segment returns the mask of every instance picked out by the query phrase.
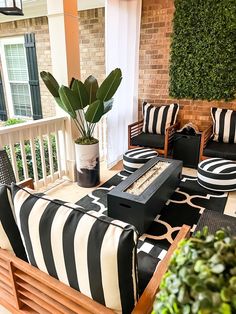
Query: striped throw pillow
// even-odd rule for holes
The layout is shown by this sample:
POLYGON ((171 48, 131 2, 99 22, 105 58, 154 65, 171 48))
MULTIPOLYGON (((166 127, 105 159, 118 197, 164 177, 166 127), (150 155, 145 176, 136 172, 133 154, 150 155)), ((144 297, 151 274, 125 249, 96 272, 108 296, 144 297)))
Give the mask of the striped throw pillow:
POLYGON ((161 106, 158 107, 144 102, 143 107, 143 114, 144 118, 143 131, 145 133, 149 133, 160 134, 164 135, 166 133, 166 129, 170 126, 174 124, 176 121, 179 109, 179 105, 177 104, 173 104, 169 105, 161 106))
POLYGON ((236 143, 236 111, 231 110, 227 109, 215 108, 211 108, 211 113, 213 121, 213 140, 217 142, 230 143, 236 143))
POLYGON ((31 194, 28 190, 12 185, 16 218, 26 249, 30 263, 40 269, 116 312, 130 313, 135 305, 137 298, 136 257, 136 251, 138 236, 135 228, 129 224, 108 217, 94 211, 86 211, 77 205, 51 199, 44 195, 31 194))
POLYGON ((10 252, 23 260, 28 261, 24 247, 21 238, 15 219, 13 215, 13 206, 11 192, 10 188, 5 185, 0 184, 0 247, 10 252))

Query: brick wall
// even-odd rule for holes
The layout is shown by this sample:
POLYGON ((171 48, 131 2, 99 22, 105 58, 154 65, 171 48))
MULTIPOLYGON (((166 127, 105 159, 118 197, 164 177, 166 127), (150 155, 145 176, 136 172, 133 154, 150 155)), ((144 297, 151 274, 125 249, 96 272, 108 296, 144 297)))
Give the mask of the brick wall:
POLYGON ((209 101, 178 100, 170 98, 168 92, 169 75, 168 74, 169 61, 170 45, 172 29, 172 21, 174 10, 174 0, 143 0, 141 27, 140 50, 140 62, 139 85, 139 118, 141 115, 141 104, 143 100, 146 100, 158 104, 165 104, 175 101, 181 104, 181 109, 179 115, 182 125, 190 121, 195 122, 201 129, 207 126, 211 122, 210 113, 210 108, 213 106, 232 109, 236 110, 236 100, 231 102, 217 101, 207 102, 209 101))
POLYGON ((89 75, 93 74, 97 78, 99 83, 105 78, 105 29, 105 11, 103 7, 98 9, 94 9, 82 11, 78 12, 79 16, 80 32, 80 52, 81 72, 81 76, 82 80, 86 79, 89 75))
MULTIPOLYGON (((23 35, 26 33, 34 32, 36 38, 37 60, 38 64, 39 72, 43 70, 51 71, 51 59, 50 44, 48 28, 48 22, 47 17, 41 17, 37 18, 34 18, 16 21, 12 22, 0 23, 0 38, 3 37, 18 36, 23 35)), ((41 79, 40 81, 40 87, 42 103, 43 116, 45 117, 55 116, 55 103, 53 98, 46 88, 41 79)))

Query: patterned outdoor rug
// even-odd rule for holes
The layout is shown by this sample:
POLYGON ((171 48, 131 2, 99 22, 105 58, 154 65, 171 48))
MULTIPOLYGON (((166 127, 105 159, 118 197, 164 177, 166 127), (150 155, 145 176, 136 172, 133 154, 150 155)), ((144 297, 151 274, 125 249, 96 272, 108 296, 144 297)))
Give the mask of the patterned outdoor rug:
MULTIPOLYGON (((150 271, 154 271, 157 264, 164 257, 166 252, 183 224, 186 224, 192 227, 191 231, 193 232, 200 217, 205 209, 211 210, 223 213, 226 204, 228 193, 210 191, 200 186, 197 182, 197 178, 187 176, 183 176, 181 183, 171 198, 166 204, 159 215, 157 216, 147 232, 140 237, 138 245, 138 254, 139 268, 146 269, 148 264, 150 271)), ((83 207, 87 210, 94 210, 106 214, 107 212, 107 193, 110 191, 122 181, 126 179, 129 173, 121 171, 101 186, 77 202, 77 204, 83 207)))

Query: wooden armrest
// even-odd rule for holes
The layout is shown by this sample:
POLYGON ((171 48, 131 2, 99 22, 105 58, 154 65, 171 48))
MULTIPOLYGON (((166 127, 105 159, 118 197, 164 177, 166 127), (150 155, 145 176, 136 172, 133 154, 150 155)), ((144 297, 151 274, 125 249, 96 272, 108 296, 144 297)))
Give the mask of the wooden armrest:
POLYGON ((128 128, 132 128, 134 126, 141 124, 143 124, 143 120, 139 120, 141 121, 137 121, 129 125, 128 124, 128 128))
POLYGON ((180 230, 174 241, 171 245, 164 258, 158 265, 152 277, 143 293, 138 302, 136 306, 132 312, 132 314, 150 314, 152 310, 154 299, 155 301, 155 296, 159 289, 160 284, 164 275, 168 269, 169 264, 172 256, 178 245, 180 241, 190 236, 190 226, 184 225, 183 225, 180 230))
POLYGON ((135 136, 136 136, 142 132, 143 124, 143 120, 139 121, 138 121, 129 125, 128 126, 128 148, 132 147, 131 146, 131 138, 135 136))
POLYGON ((165 139, 164 148, 164 156, 166 157, 168 156, 169 148, 171 147, 171 143, 172 143, 175 132, 179 129, 180 124, 181 123, 177 122, 166 129, 165 139))
POLYGON ((176 123, 170 126, 166 129, 166 132, 169 133, 174 130, 175 131, 179 129, 180 125, 179 121, 178 123, 177 121, 176 123))
POLYGON ((33 179, 31 178, 29 178, 24 180, 20 182, 19 181, 19 185, 22 187, 27 187, 31 189, 34 189, 33 179))
POLYGON ((213 125, 210 125, 209 127, 202 132, 202 140, 207 141, 208 141, 211 136, 213 132, 213 125))
POLYGON ((201 161, 203 157, 203 153, 204 149, 206 146, 209 140, 212 135, 213 131, 213 125, 211 125, 203 131, 201 136, 200 151, 199 156, 200 154, 200 159, 201 161))

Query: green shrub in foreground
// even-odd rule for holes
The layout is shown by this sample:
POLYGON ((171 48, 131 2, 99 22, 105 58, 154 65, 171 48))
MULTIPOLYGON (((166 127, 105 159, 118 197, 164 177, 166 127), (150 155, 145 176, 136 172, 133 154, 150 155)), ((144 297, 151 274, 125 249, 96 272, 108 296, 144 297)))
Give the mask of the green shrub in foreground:
POLYGON ((152 314, 170 314, 174 313, 185 314, 195 313, 200 314, 236 314, 236 238, 231 237, 228 231, 220 230, 213 235, 208 234, 207 228, 204 228, 202 232, 197 233, 195 237, 182 241, 179 247, 174 254, 169 267, 169 271, 165 275, 162 281, 159 292, 156 297, 152 314))

